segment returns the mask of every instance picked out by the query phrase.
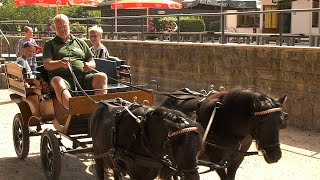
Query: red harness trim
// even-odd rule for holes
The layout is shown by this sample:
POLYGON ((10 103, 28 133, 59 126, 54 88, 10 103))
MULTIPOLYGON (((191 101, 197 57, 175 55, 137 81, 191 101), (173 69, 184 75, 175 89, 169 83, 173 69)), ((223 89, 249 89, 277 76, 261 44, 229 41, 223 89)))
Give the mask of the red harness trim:
POLYGON ((264 115, 269 114, 275 112, 279 112, 283 110, 280 108, 271 108, 273 109, 264 110, 266 111, 255 112, 254 115, 264 115))
POLYGON ((169 138, 180 134, 191 132, 197 131, 199 129, 196 127, 192 127, 188 128, 185 128, 181 130, 174 132, 169 132, 168 135, 169 138))

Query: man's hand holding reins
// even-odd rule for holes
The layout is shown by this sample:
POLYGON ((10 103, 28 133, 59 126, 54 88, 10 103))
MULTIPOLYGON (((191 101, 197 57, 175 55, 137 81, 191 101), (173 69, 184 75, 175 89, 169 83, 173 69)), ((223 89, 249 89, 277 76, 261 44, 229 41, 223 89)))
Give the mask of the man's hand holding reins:
POLYGON ((84 73, 91 71, 93 69, 95 69, 96 65, 94 60, 92 58, 90 59, 86 62, 84 62, 84 65, 83 72, 86 72, 84 73))

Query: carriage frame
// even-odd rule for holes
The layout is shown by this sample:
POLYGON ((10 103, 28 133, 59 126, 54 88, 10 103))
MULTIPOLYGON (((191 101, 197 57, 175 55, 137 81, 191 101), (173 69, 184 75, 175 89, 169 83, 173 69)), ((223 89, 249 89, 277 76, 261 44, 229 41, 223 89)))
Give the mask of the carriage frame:
MULTIPOLYGON (((88 124, 90 116, 97 106, 97 104, 92 102, 87 96, 76 96, 69 99, 69 110, 66 110, 52 93, 49 94, 45 92, 43 86, 45 82, 42 76, 44 72, 39 73, 36 78, 27 78, 23 68, 19 65, 13 62, 6 62, 5 67, 8 89, 13 92, 10 96, 11 100, 17 104, 20 110, 13 118, 13 140, 16 153, 19 159, 24 159, 28 156, 30 143, 30 137, 35 136, 41 136, 40 153, 41 161, 44 172, 47 179, 58 179, 61 171, 61 155, 70 155, 72 156, 76 154, 92 152, 92 142, 89 131, 88 124), (72 141, 72 148, 66 148, 62 142, 62 138, 66 138, 72 141), (53 128, 42 129, 47 124, 52 124, 53 128)), ((119 98, 132 102, 136 102, 140 104, 147 102, 151 105, 154 103, 154 98, 152 93, 145 91, 135 90, 118 82, 118 85, 112 84, 108 85, 108 94, 96 95, 90 95, 91 98, 97 101, 119 98)), ((123 81, 128 80, 125 84, 131 84, 131 78, 130 67, 122 64, 123 66, 116 64, 119 62, 114 62, 117 66, 112 66, 108 65, 107 71, 117 71, 116 79, 123 81)))

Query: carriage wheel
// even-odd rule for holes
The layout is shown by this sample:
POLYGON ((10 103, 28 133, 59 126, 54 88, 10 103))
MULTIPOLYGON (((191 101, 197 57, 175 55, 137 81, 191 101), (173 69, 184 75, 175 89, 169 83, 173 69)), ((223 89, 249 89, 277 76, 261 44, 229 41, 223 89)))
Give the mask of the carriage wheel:
POLYGON ((47 179, 52 180, 60 179, 59 178, 61 170, 61 159, 60 148, 58 138, 57 138, 52 130, 46 130, 42 133, 41 140, 41 147, 40 151, 41 155, 41 159, 42 167, 47 179))
POLYGON ((18 158, 22 160, 26 158, 29 152, 29 145, 30 143, 28 126, 24 123, 21 113, 17 113, 14 117, 13 122, 13 140, 16 153, 18 157, 18 158))

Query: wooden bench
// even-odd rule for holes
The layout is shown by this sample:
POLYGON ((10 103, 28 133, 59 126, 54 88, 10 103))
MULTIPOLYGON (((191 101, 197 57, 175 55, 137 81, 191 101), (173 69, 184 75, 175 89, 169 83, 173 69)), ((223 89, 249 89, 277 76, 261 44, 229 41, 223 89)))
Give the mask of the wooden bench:
POLYGON ((309 46, 312 47, 319 47, 320 45, 320 34, 304 34, 305 37, 306 35, 309 39, 309 46))
POLYGON ((154 38, 152 39, 157 38, 159 39, 157 40, 163 41, 164 39, 164 33, 162 32, 145 32, 140 36, 142 36, 141 40, 145 40, 149 38, 154 38))
POLYGON ((141 32, 110 32, 112 33, 108 33, 108 39, 117 40, 128 40, 132 39, 133 40, 137 40, 141 39, 141 32))

